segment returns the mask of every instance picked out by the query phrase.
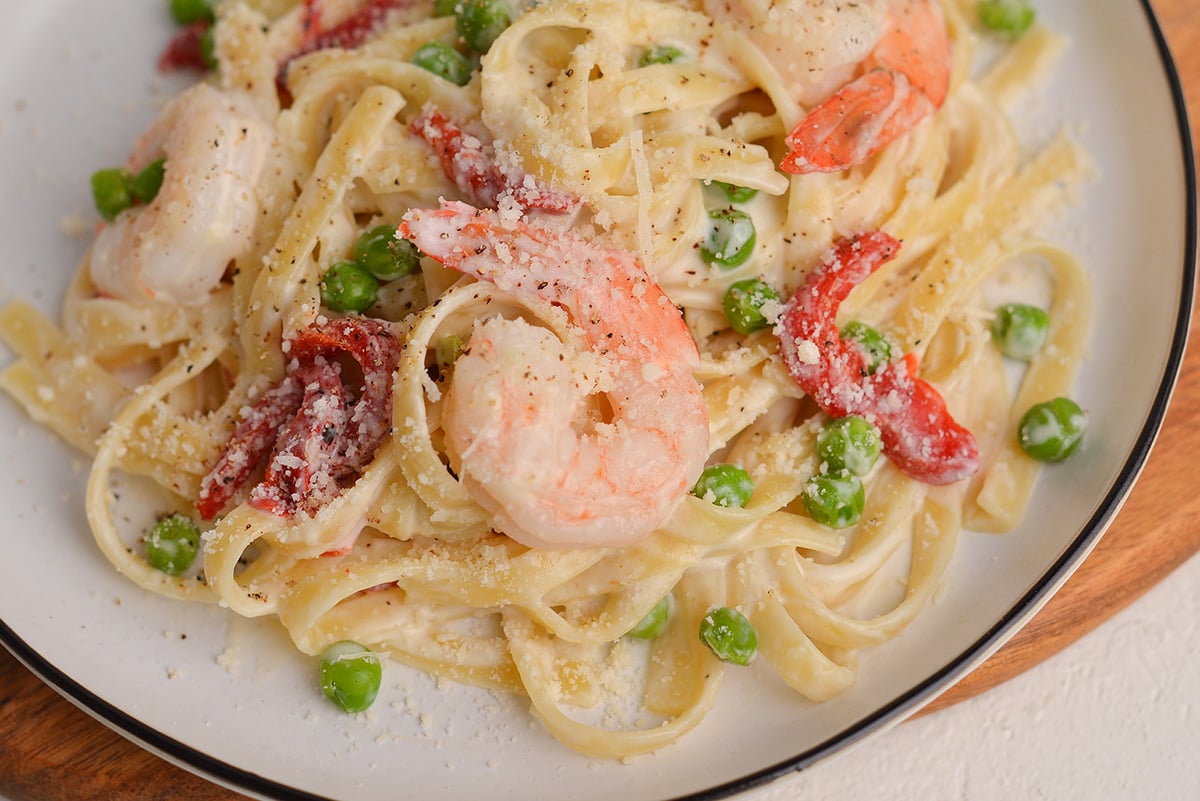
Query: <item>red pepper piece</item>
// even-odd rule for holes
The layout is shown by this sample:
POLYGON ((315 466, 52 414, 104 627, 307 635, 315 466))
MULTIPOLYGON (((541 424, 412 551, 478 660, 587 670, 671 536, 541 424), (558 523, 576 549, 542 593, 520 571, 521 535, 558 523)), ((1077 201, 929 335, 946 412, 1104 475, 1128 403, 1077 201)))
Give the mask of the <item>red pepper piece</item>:
POLYGON ((390 431, 393 375, 399 360, 398 342, 388 325, 375 319, 350 317, 330 320, 325 325, 311 327, 300 334, 293 342, 291 354, 302 361, 338 351, 348 352, 358 363, 363 372, 363 385, 347 427, 347 457, 356 470, 369 462, 378 446, 390 431))
POLYGON ((550 188, 515 167, 503 167, 496 161, 491 145, 468 133, 437 109, 430 106, 410 124, 410 130, 430 145, 439 159, 445 174, 475 206, 497 209, 502 195, 507 194, 524 209, 534 209, 553 214, 573 213, 578 207, 579 201, 568 193, 550 188))
POLYGON ((303 38, 298 50, 282 61, 277 78, 277 84, 282 92, 286 92, 286 71, 291 61, 309 53, 328 48, 352 49, 361 46, 381 29, 389 12, 395 9, 412 6, 415 0, 368 0, 355 13, 328 29, 323 29, 323 10, 321 0, 305 0, 302 20, 303 38))
POLYGON ((398 341, 384 322, 366 318, 335 319, 302 331, 291 343, 293 367, 277 385, 263 395, 239 421, 218 463, 202 482, 196 508, 203 519, 213 519, 270 454, 265 478, 251 492, 250 504, 283 517, 303 508, 311 513, 340 493, 341 481, 365 468, 390 430, 392 383, 399 355, 398 341), (339 369, 325 357, 338 352, 348 352, 360 365, 364 379, 357 400, 351 402, 339 369))
POLYGON ((220 459, 203 481, 196 506, 203 520, 213 519, 269 454, 281 428, 299 409, 304 396, 304 388, 299 376, 292 372, 263 395, 237 423, 220 459))
POLYGON ((157 67, 160 72, 169 72, 177 70, 193 70, 206 73, 209 68, 203 53, 203 39, 210 26, 208 21, 198 21, 185 26, 174 36, 158 59, 157 67))
POLYGON ((330 48, 352 49, 361 46, 381 29, 389 12, 395 9, 413 5, 413 0, 367 0, 361 8, 339 23, 326 30, 322 29, 320 0, 306 0, 305 40, 301 50, 294 57, 318 50, 330 48))
POLYGON ((253 488, 248 502, 255 507, 282 517, 302 507, 312 514, 340 492, 338 480, 349 472, 344 450, 347 425, 350 414, 346 390, 337 367, 321 358, 305 364, 294 374, 303 386, 304 396, 297 413, 279 431, 264 480, 253 488))
POLYGON ((916 361, 911 353, 902 360, 885 364, 871 375, 859 346, 842 340, 836 324, 837 310, 853 288, 896 254, 901 244, 886 233, 876 232, 839 240, 786 306, 777 328, 786 367, 801 388, 831 417, 858 415, 868 419, 880 429, 884 452, 903 473, 929 484, 947 484, 973 475, 979 467, 978 448, 973 434, 952 418, 942 397, 931 384, 915 376, 916 361))

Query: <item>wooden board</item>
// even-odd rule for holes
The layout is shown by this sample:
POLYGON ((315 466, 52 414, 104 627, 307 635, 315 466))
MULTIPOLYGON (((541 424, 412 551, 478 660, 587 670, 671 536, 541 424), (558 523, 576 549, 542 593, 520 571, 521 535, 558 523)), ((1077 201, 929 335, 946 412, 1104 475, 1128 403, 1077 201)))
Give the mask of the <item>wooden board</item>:
MULTIPOLYGON (((1102 623, 1200 550, 1200 496, 1192 482, 1193 454, 1200 452, 1200 353, 1191 348, 1159 442, 1125 507, 1093 553, 1057 595, 1003 649, 928 707, 925 714, 989 689, 1049 657, 1102 623)), ((22 801, 236 801, 246 797, 205 781, 138 748, 65 701, 0 648, 0 794, 22 801)), ((1191 0, 1159 0, 1153 3, 1175 51, 1191 108, 1200 109, 1200 7, 1191 0)))

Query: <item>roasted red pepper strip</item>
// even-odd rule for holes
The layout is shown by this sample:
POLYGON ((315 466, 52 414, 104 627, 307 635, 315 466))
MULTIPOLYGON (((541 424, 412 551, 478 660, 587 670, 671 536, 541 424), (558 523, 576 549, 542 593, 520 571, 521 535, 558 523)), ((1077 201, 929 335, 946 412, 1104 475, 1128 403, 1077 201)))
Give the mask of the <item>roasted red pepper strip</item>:
POLYGON ((303 399, 297 412, 279 431, 264 479, 252 489, 249 499, 251 506, 283 517, 302 507, 311 514, 340 493, 338 479, 347 473, 344 451, 346 444, 345 436, 350 409, 346 390, 337 367, 323 358, 301 365, 296 373, 304 387, 303 399))
POLYGON ((493 209, 497 208, 502 196, 507 194, 523 209, 532 209, 554 214, 574 213, 580 202, 568 193, 550 188, 515 167, 506 169, 496 162, 491 145, 468 133, 436 108, 428 107, 410 124, 410 130, 429 144, 439 159, 445 174, 474 205, 493 209))
POLYGON ((306 0, 305 39, 301 49, 294 57, 326 48, 339 48, 352 49, 360 46, 372 37, 383 25, 387 15, 392 10, 413 5, 413 0, 367 0, 360 9, 329 29, 323 31, 321 17, 323 12, 319 0, 306 0))
POLYGON ((208 21, 199 21, 187 25, 174 36, 158 59, 157 67, 160 72, 169 72, 177 70, 191 70, 206 72, 209 68, 203 53, 203 39, 210 26, 208 21))
POLYGON ((390 430, 392 382, 398 359, 399 345, 386 323, 366 318, 335 319, 305 330, 290 342, 294 368, 274 387, 263 395, 238 423, 218 463, 203 481, 196 507, 203 520, 215 517, 270 453, 265 479, 251 491, 251 505, 284 517, 302 508, 311 513, 340 493, 340 481, 363 470, 390 430), (356 401, 351 402, 337 366, 325 357, 337 352, 348 352, 362 368, 363 384, 356 401))
POLYGON ((412 6, 415 0, 367 0, 360 9, 329 29, 323 29, 323 12, 321 0, 305 0, 302 25, 304 37, 298 50, 284 59, 279 68, 277 83, 281 91, 286 91, 286 75, 288 66, 293 60, 309 53, 328 48, 352 49, 362 45, 381 29, 388 13, 394 9, 412 6))
POLYGON ((221 457, 217 464, 204 479, 196 505, 202 519, 212 519, 228 502, 270 453, 280 429, 299 409, 304 396, 304 386, 298 373, 291 373, 263 395, 237 423, 221 457))
MULTIPOLYGON (((323 30, 322 21, 323 12, 321 0, 305 0, 302 21, 303 38, 297 51, 288 56, 280 65, 279 82, 283 86, 288 64, 296 58, 315 51, 330 48, 352 49, 361 46, 381 28, 388 13, 394 9, 412 6, 415 0, 369 0, 356 12, 327 30, 323 30)), ((158 68, 163 72, 180 69, 209 70, 202 49, 202 39, 210 26, 210 22, 202 21, 188 25, 177 33, 159 59, 158 68)))
POLYGON ((370 318, 349 317, 331 320, 323 325, 309 328, 293 339, 290 355, 301 361, 339 351, 346 351, 357 361, 363 371, 363 385, 347 430, 350 439, 352 460, 369 460, 378 446, 390 431, 393 375, 399 360, 399 345, 389 326, 384 322, 370 318))
POLYGON ((884 451, 903 473, 929 484, 948 484, 973 475, 979 467, 978 449, 974 436, 952 418, 943 399, 933 386, 914 375, 915 363, 909 358, 884 364, 873 374, 869 374, 860 347, 841 339, 836 322, 838 308, 853 288, 895 255, 901 244, 886 233, 876 232, 839 240, 786 306, 777 328, 785 364, 796 382, 830 417, 860 415, 880 428, 884 451))

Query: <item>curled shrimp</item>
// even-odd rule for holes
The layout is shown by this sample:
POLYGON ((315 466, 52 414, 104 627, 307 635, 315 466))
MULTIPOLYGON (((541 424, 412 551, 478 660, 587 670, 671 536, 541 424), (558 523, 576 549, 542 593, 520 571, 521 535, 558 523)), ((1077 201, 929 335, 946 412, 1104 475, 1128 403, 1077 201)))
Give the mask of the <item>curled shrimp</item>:
POLYGON ((692 374, 699 354, 678 310, 629 253, 604 249, 576 237, 502 219, 496 212, 478 210, 464 203, 443 202, 441 209, 409 211, 399 229, 427 255, 454 269, 491 283, 519 297, 537 298, 563 307, 591 352, 581 356, 545 329, 495 317, 479 324, 456 364, 443 410, 443 425, 451 461, 471 495, 493 515, 496 529, 527 545, 557 547, 618 546, 639 540, 659 526, 698 478, 708 454, 708 423, 699 385, 692 374), (591 395, 602 391, 611 414, 600 418, 591 395))
POLYGON ((127 300, 155 299, 178 304, 200 304, 219 283, 230 263, 245 255, 252 246, 261 206, 256 188, 275 151, 275 133, 245 95, 220 91, 201 83, 173 101, 140 139, 127 166, 135 173, 162 156, 166 159, 164 180, 155 198, 148 205, 131 207, 100 230, 93 245, 89 268, 93 282, 102 293, 127 300))
POLYGON ((860 66, 862 74, 809 112, 785 138, 789 151, 779 166, 785 171, 796 174, 836 171, 857 165, 935 112, 943 104, 949 89, 951 54, 946 24, 936 0, 891 0, 881 34, 860 66))

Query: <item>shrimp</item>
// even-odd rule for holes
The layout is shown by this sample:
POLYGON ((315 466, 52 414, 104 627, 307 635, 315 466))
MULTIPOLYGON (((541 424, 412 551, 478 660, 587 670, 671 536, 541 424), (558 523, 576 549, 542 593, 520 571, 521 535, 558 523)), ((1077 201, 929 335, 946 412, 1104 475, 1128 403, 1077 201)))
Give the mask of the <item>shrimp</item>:
POLYGON ((259 115, 248 96, 220 91, 201 83, 173 101, 138 142, 128 166, 134 173, 161 157, 166 157, 164 182, 155 198, 146 205, 129 208, 100 230, 93 245, 90 261, 90 275, 99 292, 127 300, 151 299, 186 305, 201 303, 220 282, 230 263, 246 255, 253 244, 261 203, 256 187, 278 149, 271 125, 259 115))
POLYGON ((620 546, 644 538, 661 524, 694 483, 707 460, 709 433, 706 409, 693 370, 699 364, 698 350, 677 309, 629 253, 605 249, 571 236, 504 219, 499 214, 445 200, 439 210, 410 210, 399 231, 435 260, 521 297, 540 299, 563 307, 590 351, 582 356, 548 331, 520 321, 494 317, 476 325, 465 353, 458 358, 442 412, 447 449, 464 487, 493 515, 495 528, 525 545, 549 547, 620 546), (610 415, 602 419, 591 395, 603 392, 610 415))
POLYGON ((796 174, 837 171, 862 163, 881 148, 913 128, 942 105, 949 91, 951 52, 945 21, 935 0, 892 0, 881 36, 861 64, 862 74, 808 113, 784 139, 789 151, 779 166, 785 171, 796 174))

